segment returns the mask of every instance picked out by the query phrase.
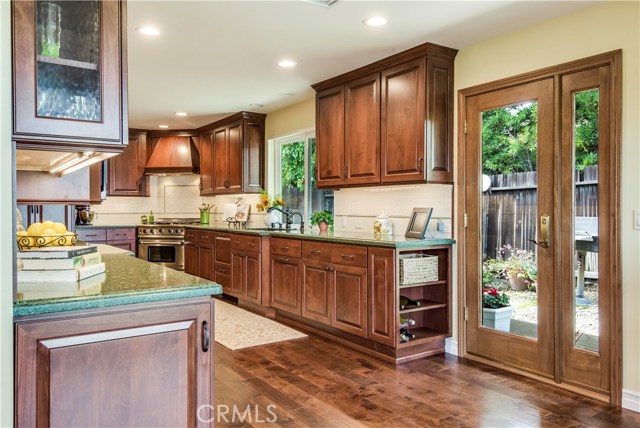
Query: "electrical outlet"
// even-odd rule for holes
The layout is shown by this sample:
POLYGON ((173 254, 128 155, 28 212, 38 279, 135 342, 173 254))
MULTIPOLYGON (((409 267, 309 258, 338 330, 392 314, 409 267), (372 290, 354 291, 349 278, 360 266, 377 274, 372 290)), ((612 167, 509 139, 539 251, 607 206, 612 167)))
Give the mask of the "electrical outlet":
POLYGON ((634 223, 633 224, 633 228, 636 230, 640 230, 640 209, 637 209, 633 211, 633 219, 634 223))
POLYGON ((444 222, 440 219, 438 219, 437 224, 437 231, 440 232, 444 232, 445 230, 445 226, 444 222))

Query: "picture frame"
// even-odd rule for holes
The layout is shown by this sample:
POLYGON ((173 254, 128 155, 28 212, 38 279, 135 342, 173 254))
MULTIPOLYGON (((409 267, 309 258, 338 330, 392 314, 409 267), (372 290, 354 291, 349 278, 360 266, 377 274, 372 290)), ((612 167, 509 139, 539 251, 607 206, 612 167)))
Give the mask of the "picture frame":
POLYGON ((432 208, 413 208, 407 228, 405 235, 406 238, 424 239, 426 232, 433 210, 432 208))

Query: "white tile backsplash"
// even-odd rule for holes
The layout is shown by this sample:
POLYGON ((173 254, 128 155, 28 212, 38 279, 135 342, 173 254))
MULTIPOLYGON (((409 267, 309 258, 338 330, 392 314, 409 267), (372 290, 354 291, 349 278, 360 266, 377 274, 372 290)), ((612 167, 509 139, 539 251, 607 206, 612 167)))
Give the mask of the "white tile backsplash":
MULTIPOLYGON (((389 216, 392 222, 395 234, 404 235, 413 207, 430 207, 434 209, 427 233, 428 237, 451 237, 451 228, 453 185, 419 184, 417 185, 389 186, 345 189, 334 192, 335 216, 334 226, 336 231, 345 231, 372 232, 375 219, 382 212, 389 216), (444 231, 438 233, 437 226, 438 219, 444 223, 444 231)), ((224 195, 208 197, 199 197, 199 175, 182 175, 180 176, 151 176, 151 197, 109 197, 101 204, 93 207, 98 214, 94 224, 98 225, 139 224, 141 215, 148 215, 151 209, 157 217, 199 217, 198 207, 203 203, 214 205, 211 217, 211 222, 221 222, 224 205, 228 203, 235 203, 240 196, 250 205, 249 226, 263 227, 264 213, 258 213, 255 207, 259 196, 255 194, 224 195)))

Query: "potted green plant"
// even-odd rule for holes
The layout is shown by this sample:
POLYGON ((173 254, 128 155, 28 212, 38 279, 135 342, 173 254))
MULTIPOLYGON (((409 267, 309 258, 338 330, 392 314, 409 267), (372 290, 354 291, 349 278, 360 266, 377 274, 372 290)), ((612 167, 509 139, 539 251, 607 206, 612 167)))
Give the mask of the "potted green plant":
POLYGON ((311 226, 318 225, 320 231, 327 231, 328 227, 333 225, 333 215, 331 211, 324 210, 324 211, 313 212, 310 218, 310 222, 311 226))
POLYGON ((486 327, 502 331, 509 332, 510 330, 510 322, 513 312, 513 308, 510 304, 509 297, 505 292, 498 291, 498 289, 492 287, 490 288, 483 288, 483 294, 482 298, 483 306, 483 310, 482 325, 486 327))
POLYGON ((507 244, 499 249, 498 258, 502 265, 505 275, 509 281, 512 290, 520 291, 535 287, 537 276, 537 266, 535 258, 535 253, 527 250, 514 248, 507 244))

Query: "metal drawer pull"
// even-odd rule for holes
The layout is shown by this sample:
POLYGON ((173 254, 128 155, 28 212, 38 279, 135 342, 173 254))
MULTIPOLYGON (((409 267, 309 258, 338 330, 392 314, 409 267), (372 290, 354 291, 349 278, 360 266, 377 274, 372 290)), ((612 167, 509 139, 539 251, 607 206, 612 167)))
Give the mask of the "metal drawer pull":
POLYGON ((285 262, 289 262, 289 259, 287 258, 279 258, 278 261, 285 262))
POLYGON ((232 241, 234 245, 238 245, 241 243, 238 241, 232 241))
POLYGON ((284 251, 288 251, 289 247, 287 246, 280 246, 280 249, 284 251))
POLYGON ((207 321, 203 321, 202 324, 202 351, 206 353, 209 349, 210 345, 210 338, 209 325, 207 321))
POLYGON ((341 254, 341 257, 344 259, 348 260, 352 260, 356 257, 353 255, 351 255, 341 254))
POLYGON ((325 270, 330 272, 335 270, 333 267, 329 266, 328 266, 325 268, 327 269, 325 270))
POLYGON ((254 247, 256 244, 253 242, 249 242, 248 245, 252 247, 254 247))
POLYGON ((321 251, 317 250, 310 250, 309 252, 314 255, 320 255, 321 253, 321 251))

